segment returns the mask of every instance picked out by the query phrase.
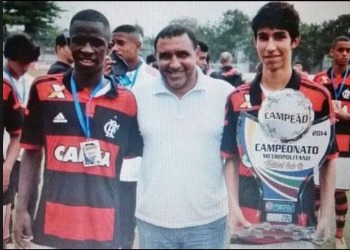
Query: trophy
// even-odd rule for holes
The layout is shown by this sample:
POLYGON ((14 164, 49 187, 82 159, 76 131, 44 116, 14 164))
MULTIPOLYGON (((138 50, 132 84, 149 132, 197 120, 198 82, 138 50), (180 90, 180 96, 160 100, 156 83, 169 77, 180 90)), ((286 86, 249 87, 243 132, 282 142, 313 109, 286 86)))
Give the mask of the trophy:
POLYGON ((262 238, 271 237, 276 239, 307 240, 313 241, 313 234, 315 229, 316 221, 310 222, 302 216, 307 214, 304 205, 305 201, 312 201, 309 193, 304 193, 305 188, 312 179, 314 168, 321 167, 331 147, 331 143, 334 138, 334 131, 329 117, 323 117, 315 120, 311 101, 299 91, 291 89, 284 89, 271 94, 263 101, 257 117, 251 115, 244 111, 240 115, 237 127, 237 137, 243 164, 251 170, 259 187, 260 195, 258 208, 261 215, 260 222, 249 227, 239 227, 232 237, 251 238, 262 238))

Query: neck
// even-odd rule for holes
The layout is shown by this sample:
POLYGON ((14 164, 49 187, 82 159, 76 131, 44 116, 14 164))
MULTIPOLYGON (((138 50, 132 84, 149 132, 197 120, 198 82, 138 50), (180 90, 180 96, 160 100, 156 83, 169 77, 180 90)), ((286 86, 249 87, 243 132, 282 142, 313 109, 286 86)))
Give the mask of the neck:
POLYGON ((16 80, 17 80, 21 77, 20 76, 16 74, 16 73, 11 67, 9 62, 8 61, 5 65, 5 70, 10 74, 8 75, 16 80))
POLYGON ((90 90, 90 91, 94 90, 96 86, 100 83, 103 76, 102 72, 96 73, 94 75, 90 75, 84 74, 75 70, 73 72, 73 78, 77 86, 77 87, 86 88, 90 90))
POLYGON ((332 68, 335 75, 340 75, 344 73, 342 72, 345 72, 347 68, 347 65, 343 65, 333 64, 332 68))
POLYGON ((292 73, 292 68, 289 68, 287 71, 285 70, 270 71, 264 67, 261 82, 262 85, 266 88, 273 91, 284 89, 288 83, 291 77, 292 73))
POLYGON ((60 57, 59 58, 58 56, 57 61, 68 65, 72 65, 71 64, 67 59, 60 57))
POLYGON ((137 59, 132 61, 133 62, 129 62, 127 63, 129 64, 128 71, 132 71, 136 70, 136 69, 141 62, 138 57, 137 59))

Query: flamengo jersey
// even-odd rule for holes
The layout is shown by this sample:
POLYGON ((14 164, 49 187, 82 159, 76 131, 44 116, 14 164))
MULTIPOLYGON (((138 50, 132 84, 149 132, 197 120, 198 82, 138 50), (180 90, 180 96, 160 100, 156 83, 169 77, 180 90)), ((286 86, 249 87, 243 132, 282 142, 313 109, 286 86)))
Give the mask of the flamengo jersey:
MULTIPOLYGON (((235 90, 228 99, 226 106, 225 124, 221 148, 221 155, 225 158, 229 158, 239 153, 236 137, 236 129, 239 116, 241 111, 246 111, 257 118, 258 112, 264 97, 260 86, 261 78, 261 73, 249 84, 245 84, 235 90)), ((239 203, 245 218, 253 224, 260 223, 261 219, 266 217, 263 207, 263 202, 260 202, 260 193, 257 181, 253 176, 251 170, 240 161, 239 164, 239 203)), ((315 113, 315 120, 330 114, 333 125, 335 121, 334 113, 332 109, 330 96, 327 90, 321 86, 314 83, 306 78, 301 77, 294 70, 292 76, 286 87, 301 91, 304 95, 310 99, 315 113)), ((316 220, 314 210, 314 199, 309 197, 314 197, 314 182, 311 181, 302 185, 308 185, 305 187, 303 197, 307 197, 301 205, 299 200, 295 207, 298 214, 292 223, 303 226, 316 225, 316 220), (302 206, 303 211, 299 210, 302 206)), ((327 158, 330 159, 337 156, 335 144, 334 143, 332 149, 327 158)), ((265 243, 271 243, 276 242, 275 239, 257 239, 256 242, 265 243)))
MULTIPOLYGON (((20 101, 19 100, 14 90, 12 85, 5 79, 3 77, 3 91, 2 89, 3 97, 3 102, 2 115, 3 119, 2 128, 2 132, 1 136, 3 141, 3 136, 5 128, 9 134, 14 135, 20 134, 22 128, 23 122, 23 114, 20 101)), ((2 156, 2 162, 4 161, 3 154, 2 156)))
MULTIPOLYGON (((120 167, 124 156, 133 156, 140 155, 142 147, 142 140, 139 133, 136 117, 136 102, 132 93, 128 90, 112 84, 111 88, 106 94, 92 99, 89 108, 91 139, 99 141, 102 154, 102 166, 84 167, 82 151, 79 144, 87 140, 80 125, 76 112, 70 87, 71 70, 65 74, 50 75, 39 78, 33 83, 27 108, 21 144, 26 149, 41 149, 44 145, 45 153, 45 167, 44 171, 42 193, 34 225, 34 243, 57 248, 112 248, 116 246, 119 224, 119 182, 120 167)), ((85 89, 78 89, 78 97, 84 115, 89 99, 89 92, 85 89)))
MULTIPOLYGON (((341 77, 334 77, 334 85, 333 85, 331 76, 332 68, 331 68, 326 71, 321 72, 315 76, 314 81, 320 83, 324 86, 331 92, 332 100, 336 100, 341 101, 341 107, 345 112, 350 113, 350 68, 347 76, 344 71, 341 77), (341 91, 340 89, 343 81, 344 81, 344 85, 341 91), (335 92, 339 93, 339 98, 337 99, 335 92)), ((340 120, 335 124, 336 132, 336 139, 338 147, 340 157, 350 157, 350 121, 340 120)))
MULTIPOLYGON (((5 128, 10 135, 16 135, 20 134, 22 128, 23 122, 23 111, 21 107, 21 104, 13 87, 7 80, 3 78, 3 108, 1 109, 3 119, 2 126, 2 134, 1 132, 2 141, 4 141, 4 132, 5 128)), ((13 202, 14 194, 10 188, 5 192, 3 194, 3 205, 9 204, 13 202)), ((2 152, 2 163, 4 163, 4 156, 2 152)))

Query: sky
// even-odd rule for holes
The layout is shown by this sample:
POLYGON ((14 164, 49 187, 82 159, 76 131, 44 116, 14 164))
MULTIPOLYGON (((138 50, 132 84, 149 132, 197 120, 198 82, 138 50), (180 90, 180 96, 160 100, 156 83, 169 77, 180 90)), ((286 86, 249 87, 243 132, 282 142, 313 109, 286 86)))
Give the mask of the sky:
MULTIPOLYGON (((218 23, 221 19, 225 11, 237 9, 252 18, 261 6, 269 1, 257 1, 253 2, 237 1, 202 1, 198 2, 192 1, 110 1, 77 1, 65 2, 57 1, 58 6, 67 11, 61 13, 61 18, 57 18, 55 24, 62 29, 68 28, 70 20, 75 13, 81 10, 90 8, 98 10, 106 16, 110 23, 112 30, 116 27, 123 24, 130 24, 134 25, 136 23, 144 29, 145 36, 152 37, 156 36, 161 29, 168 25, 171 20, 187 17, 196 18, 200 24, 211 24, 218 23)), ((337 1, 333 2, 329 1, 324 2, 316 1, 287 1, 294 5, 300 16, 302 22, 310 24, 313 23, 320 24, 324 21, 335 20, 339 15, 350 14, 350 1, 337 1)))

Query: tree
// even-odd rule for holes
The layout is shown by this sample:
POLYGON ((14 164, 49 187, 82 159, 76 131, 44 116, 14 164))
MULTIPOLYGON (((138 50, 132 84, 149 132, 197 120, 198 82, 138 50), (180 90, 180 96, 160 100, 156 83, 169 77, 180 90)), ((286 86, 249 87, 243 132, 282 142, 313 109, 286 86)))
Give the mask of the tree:
MULTIPOLYGON (((251 22, 248 16, 239 10, 235 9, 236 10, 229 10, 224 13, 221 22, 215 27, 216 33, 216 47, 214 52, 214 56, 218 57, 220 53, 224 51, 228 51, 235 55, 236 59, 239 52, 248 52, 248 46, 252 46, 252 33, 250 27, 251 22)), ((245 55, 246 59, 250 57, 249 55, 245 55)))
POLYGON ((324 40, 319 37, 323 37, 320 25, 314 24, 310 24, 310 25, 302 23, 300 26, 301 41, 299 45, 295 50, 293 54, 294 61, 299 61, 302 63, 303 67, 306 71, 311 72, 313 68, 317 65, 322 61, 324 53, 320 48, 323 41, 324 40))
POLYGON ((328 55, 332 41, 338 36, 350 36, 350 14, 346 15, 340 15, 337 19, 323 22, 321 25, 313 24, 308 25, 306 24, 301 24, 300 30, 301 36, 301 42, 299 46, 295 51, 294 55, 298 60, 302 62, 304 67, 309 71, 322 71, 324 66, 323 63, 324 58, 328 55))
POLYGON ((52 31, 58 29, 53 25, 54 21, 59 15, 59 13, 65 11, 56 5, 58 4, 53 1, 3 1, 3 29, 5 37, 6 35, 8 26, 17 25, 24 25, 24 31, 31 35, 33 38, 38 39, 46 37, 51 33, 55 33, 52 31))

